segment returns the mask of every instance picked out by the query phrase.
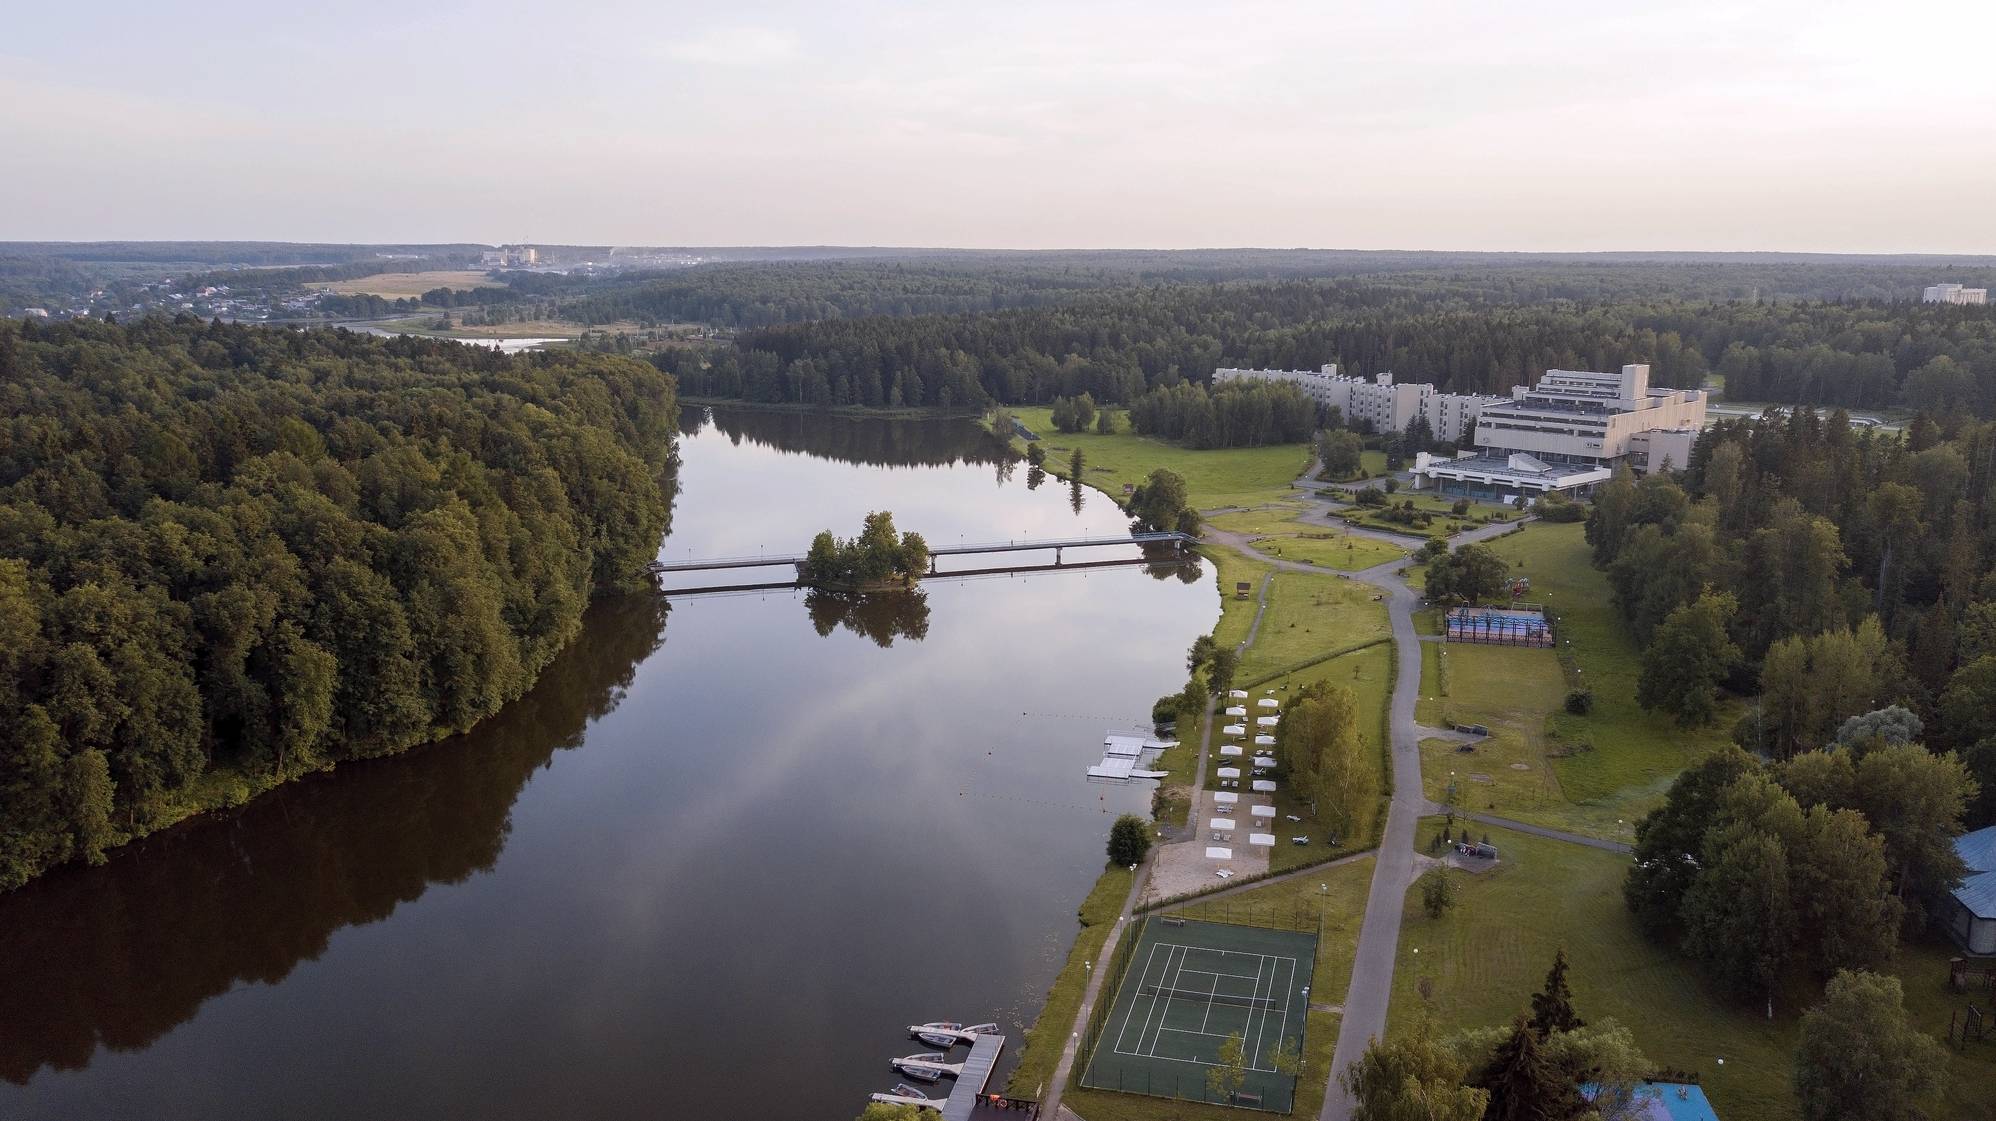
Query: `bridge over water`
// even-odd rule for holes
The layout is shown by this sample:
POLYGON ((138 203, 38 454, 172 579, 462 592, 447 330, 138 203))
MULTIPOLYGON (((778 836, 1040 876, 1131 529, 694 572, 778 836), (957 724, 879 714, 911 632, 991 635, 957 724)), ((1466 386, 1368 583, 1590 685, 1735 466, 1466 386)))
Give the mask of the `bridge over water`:
MULTIPOLYGON (((940 557, 1053 550, 1056 566, 1061 565, 1066 550, 1124 546, 1169 546, 1180 553, 1197 542, 1194 536, 1176 532, 1153 532, 1118 536, 1023 540, 933 547, 929 550, 931 574, 937 574, 936 559, 940 557)), ((791 567, 801 571, 807 557, 800 555, 767 555, 697 559, 682 561, 653 561, 647 567, 648 573, 658 574, 766 567, 791 567)))

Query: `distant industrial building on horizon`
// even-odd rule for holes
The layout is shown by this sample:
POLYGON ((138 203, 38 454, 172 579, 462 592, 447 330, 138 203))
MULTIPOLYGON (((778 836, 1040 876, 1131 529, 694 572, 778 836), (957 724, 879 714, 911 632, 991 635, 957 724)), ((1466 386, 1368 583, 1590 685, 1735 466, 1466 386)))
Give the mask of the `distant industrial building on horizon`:
POLYGON ((1939 303, 1963 305, 1986 305, 1988 301, 1988 290, 1984 288, 1968 288, 1959 283, 1942 283, 1924 288, 1922 297, 1923 303, 1939 303))
POLYGON ((530 267, 536 264, 538 260, 537 250, 530 246, 519 245, 517 246, 502 246, 497 249, 483 251, 481 255, 481 267, 490 268, 507 268, 530 267))

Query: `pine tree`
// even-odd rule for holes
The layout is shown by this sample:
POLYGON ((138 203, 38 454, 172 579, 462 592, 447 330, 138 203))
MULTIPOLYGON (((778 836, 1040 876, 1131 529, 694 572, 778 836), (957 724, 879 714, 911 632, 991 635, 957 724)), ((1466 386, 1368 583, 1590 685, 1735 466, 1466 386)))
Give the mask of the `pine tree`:
POLYGON ((1532 1016, 1528 1026, 1542 1039, 1556 1032, 1569 1032, 1585 1026, 1585 1021, 1578 1016, 1574 1008, 1566 978, 1568 963, 1563 947, 1556 952, 1555 960, 1547 975, 1544 989, 1531 998, 1532 1016))
POLYGON ((1567 1121, 1580 1116, 1586 1107, 1576 1085, 1540 1050, 1540 1039, 1521 1014, 1515 1021, 1511 1035, 1499 1045, 1488 1064, 1473 1079, 1470 1085, 1490 1091, 1490 1102, 1484 1114, 1485 1121, 1567 1121))

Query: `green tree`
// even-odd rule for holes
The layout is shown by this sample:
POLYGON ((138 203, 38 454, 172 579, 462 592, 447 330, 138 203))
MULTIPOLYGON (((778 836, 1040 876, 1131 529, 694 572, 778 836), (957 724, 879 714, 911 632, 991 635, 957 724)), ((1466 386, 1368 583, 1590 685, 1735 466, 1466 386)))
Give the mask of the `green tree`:
POLYGON ((1937 1099, 1948 1073, 1948 1057, 1939 1043, 1906 1022, 1901 984, 1893 977, 1854 971, 1838 973, 1827 986, 1822 1001, 1803 1014, 1793 1080, 1805 1121, 1921 1121, 1931 1115, 1926 1107, 1937 1099))
POLYGON ((1215 650, 1208 663, 1207 670, 1208 691, 1217 696, 1224 696, 1233 688, 1235 676, 1238 670, 1239 656, 1232 647, 1220 647, 1215 650))
POLYGON ((1789 875, 1787 852, 1780 838, 1747 822, 1713 829, 1705 842, 1700 869, 1683 899, 1682 916, 1685 929, 1685 948, 1727 992, 1741 999, 1770 997, 1792 958, 1798 922, 1789 875))
POLYGON ((1368 836, 1377 813, 1379 782, 1358 734, 1356 697, 1350 689, 1327 682, 1314 682, 1295 693, 1285 706, 1277 732, 1277 748, 1297 787, 1311 795, 1320 819, 1339 839, 1368 836))
POLYGON ((1717 713, 1717 685, 1740 657, 1740 651, 1727 635, 1726 625, 1736 609, 1736 601, 1729 593, 1707 592, 1694 602, 1671 613, 1643 653, 1643 668, 1638 683, 1637 700, 1644 709, 1670 712, 1684 727, 1709 723, 1717 713))
POLYGON ((1664 804, 1637 823, 1634 859, 1624 885, 1624 897, 1639 926, 1657 936, 1681 930, 1681 904, 1698 871, 1705 833, 1717 816, 1727 791, 1742 777, 1759 773, 1759 764, 1745 752, 1731 747, 1712 753, 1680 774, 1672 783, 1664 804))
POLYGON ((1110 831, 1107 846, 1107 855, 1110 863, 1122 867, 1128 867, 1140 863, 1148 853, 1151 842, 1150 824, 1143 818, 1134 814, 1122 814, 1115 820, 1110 831))
POLYGON ((1358 434, 1345 430, 1327 430, 1318 433, 1316 450, 1326 478, 1340 481, 1357 477, 1362 472, 1362 441, 1358 434))
POLYGON ((1563 947, 1558 950, 1541 991, 1532 997, 1530 1027, 1543 1038, 1557 1032, 1571 1032, 1585 1026, 1585 1021, 1580 1018, 1574 1008, 1567 981, 1568 963, 1563 947))
POLYGON ((1242 1033, 1236 1032, 1227 1036, 1220 1046, 1217 1057, 1217 1063, 1206 1071, 1206 1083, 1209 1096, 1223 1103, 1231 1103, 1245 1081, 1248 1063, 1242 1033))
POLYGON ((1516 1018, 1509 1036, 1497 1046, 1488 1063, 1471 1079, 1471 1084, 1490 1093, 1484 1117, 1490 1121, 1562 1121, 1579 1117, 1586 1107, 1574 1080, 1543 1053, 1540 1036, 1530 1028, 1523 1014, 1516 1018))
POLYGON ((1966 871, 1951 841, 1960 831, 1965 806, 1976 793, 1975 781, 1955 754, 1936 755, 1915 744, 1881 746, 1866 753, 1857 761, 1852 789, 1854 805, 1883 840, 1884 857, 1895 894, 1905 907, 1910 923, 1924 922, 1924 901, 1952 888, 1966 871))
POLYGON ((1186 662, 1187 676, 1196 674, 1210 661, 1214 653, 1218 649, 1216 641, 1211 633, 1198 635, 1189 649, 1186 662))
POLYGON ((1188 489, 1183 477, 1167 469, 1159 468, 1153 470, 1145 480, 1134 488, 1126 507, 1140 532, 1158 532, 1177 528, 1181 514, 1188 510, 1188 489))
POLYGON ((1447 554, 1438 556, 1429 562, 1427 573, 1427 591, 1430 599, 1446 602, 1473 603, 1499 599, 1507 594, 1511 581, 1510 564, 1491 549, 1477 544, 1465 544, 1447 554))
POLYGON ((1096 416, 1095 427, 1097 433, 1103 435, 1113 435, 1117 431, 1117 427, 1113 412, 1104 407, 1096 416))
POLYGON ((1439 920, 1457 905, 1459 893, 1454 879, 1447 868, 1443 866, 1430 869, 1420 879, 1423 908, 1430 919, 1439 920))
POLYGON ((922 1121, 926 1112, 922 1107, 912 1104, 893 1104, 874 1102, 868 1104, 859 1116, 857 1121, 922 1121))
POLYGON ((1985 654, 1954 671, 1941 697, 1939 705, 1942 728, 1949 743, 1966 746, 1996 733, 1996 654, 1985 654))
POLYGON ((1448 1047, 1435 1040, 1433 1024, 1424 1015, 1409 1034, 1385 1042, 1374 1037, 1363 1055, 1341 1075, 1342 1084, 1354 1101, 1353 1121, 1480 1121, 1490 1101, 1490 1091, 1465 1085, 1468 1073, 1466 1064, 1448 1047))

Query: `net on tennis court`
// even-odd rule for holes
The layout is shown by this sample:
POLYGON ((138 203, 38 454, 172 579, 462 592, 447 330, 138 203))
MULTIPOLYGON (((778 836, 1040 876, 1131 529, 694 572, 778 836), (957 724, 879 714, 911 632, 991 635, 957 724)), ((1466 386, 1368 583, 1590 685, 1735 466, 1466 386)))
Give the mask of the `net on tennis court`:
POLYGON ((1184 1000, 1261 1009, 1277 1009, 1283 1007, 1282 1003, 1272 998, 1264 997, 1240 996, 1196 990, 1187 990, 1157 986, 1144 986, 1139 991, 1141 996, 1184 1000))

